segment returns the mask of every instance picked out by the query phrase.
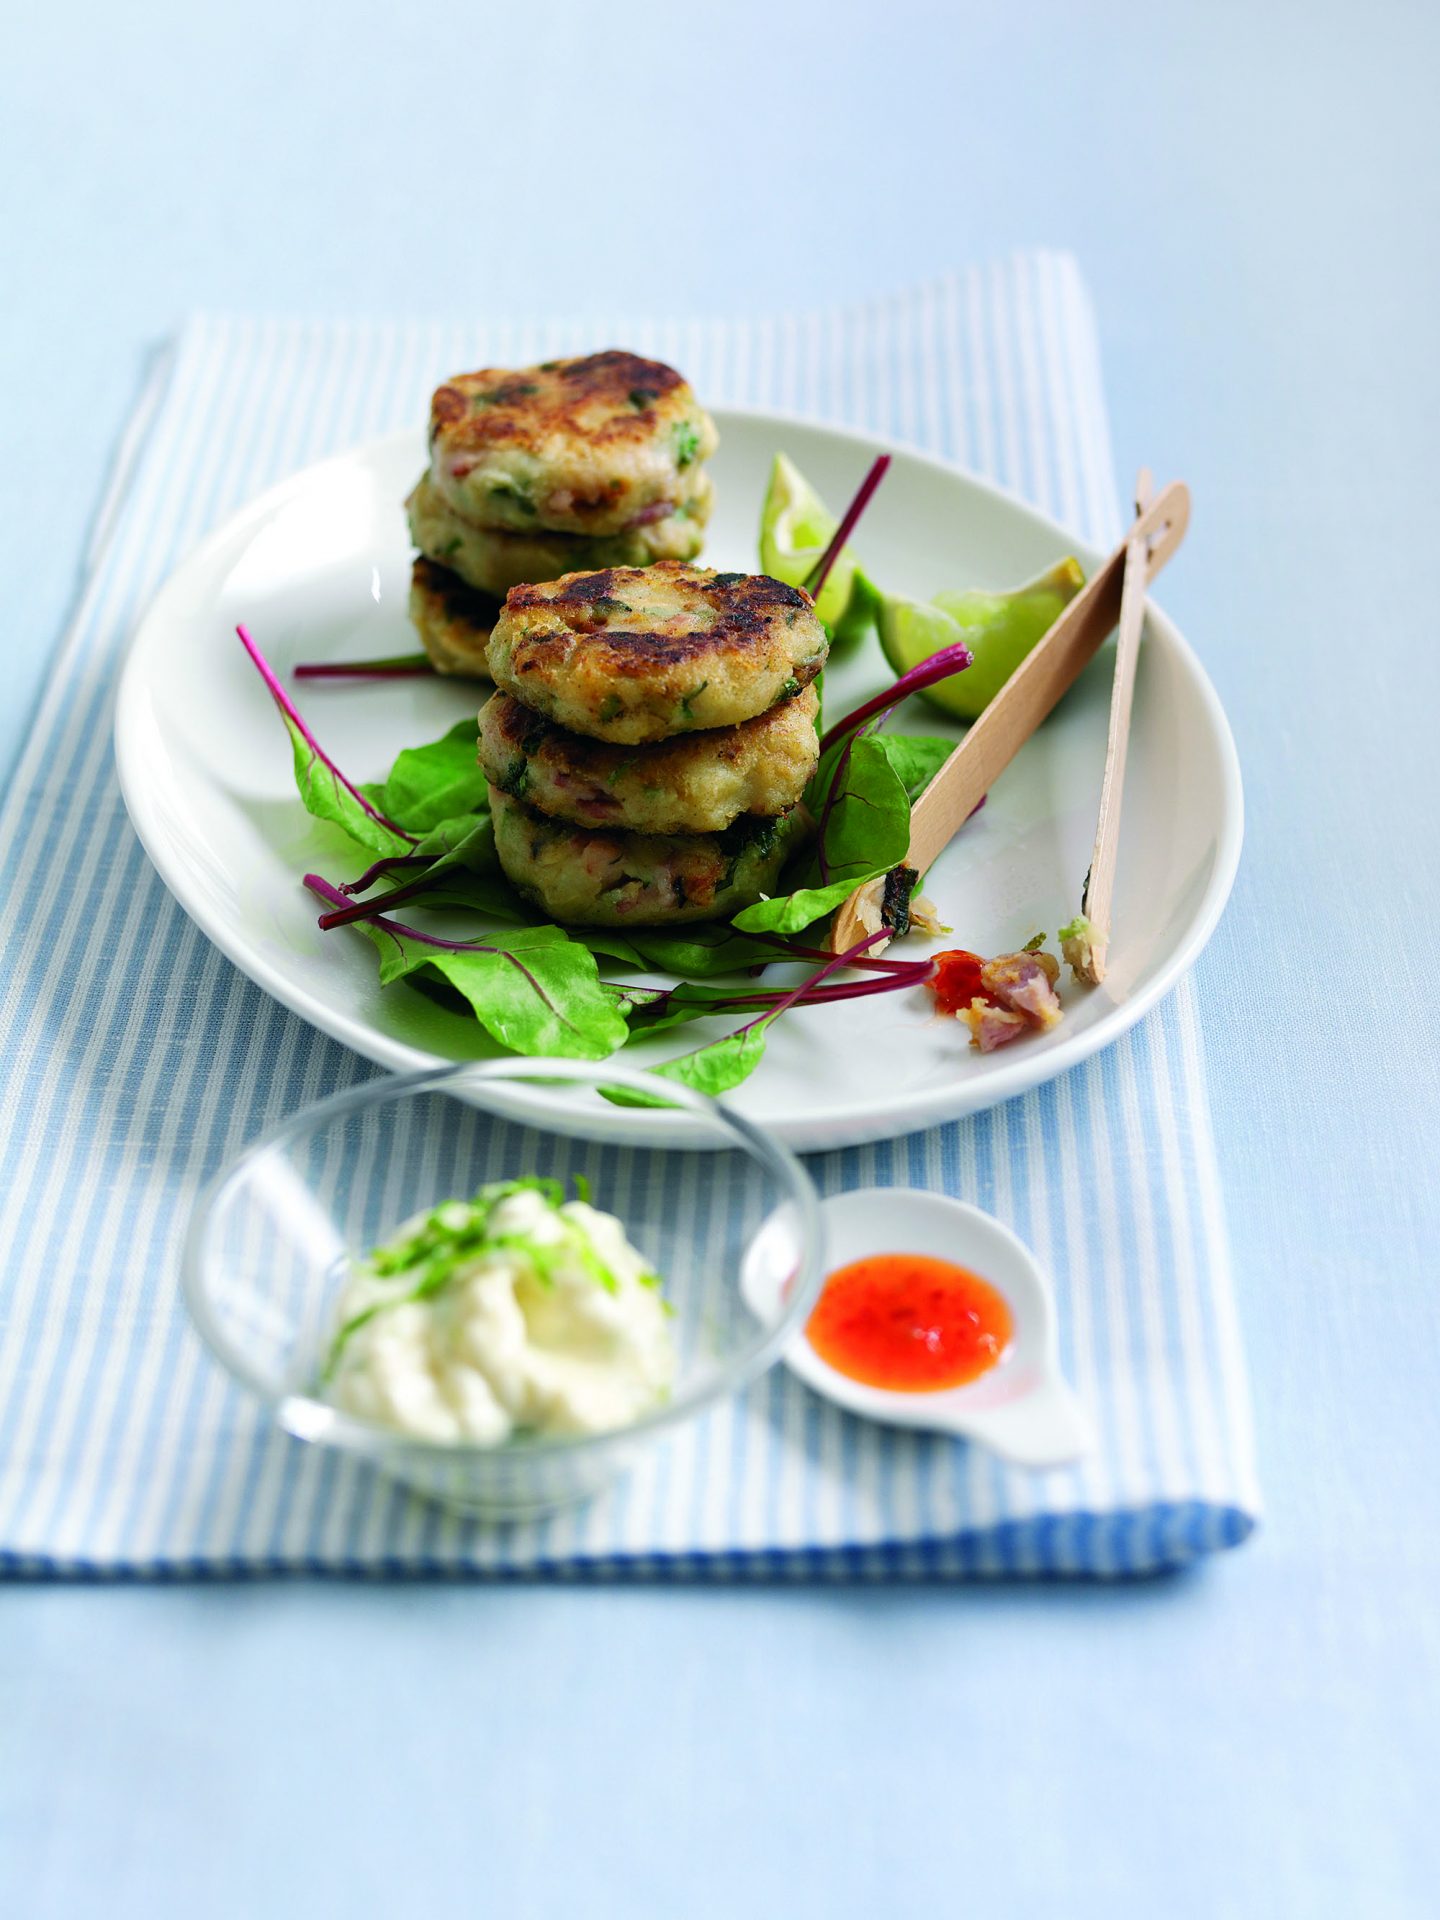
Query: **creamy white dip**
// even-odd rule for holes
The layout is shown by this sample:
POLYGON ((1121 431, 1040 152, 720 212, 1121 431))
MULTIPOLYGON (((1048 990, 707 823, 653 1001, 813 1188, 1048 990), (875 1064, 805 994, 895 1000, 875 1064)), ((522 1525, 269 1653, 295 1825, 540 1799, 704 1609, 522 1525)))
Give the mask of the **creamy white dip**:
POLYGON ((333 1403, 355 1414, 427 1439, 500 1444, 519 1429, 544 1434, 578 1434, 624 1427, 664 1400, 675 1372, 674 1349, 660 1283, 617 1219, 586 1203, 528 1188, 495 1200, 486 1193, 415 1218, 353 1275, 339 1299, 324 1389, 333 1403))

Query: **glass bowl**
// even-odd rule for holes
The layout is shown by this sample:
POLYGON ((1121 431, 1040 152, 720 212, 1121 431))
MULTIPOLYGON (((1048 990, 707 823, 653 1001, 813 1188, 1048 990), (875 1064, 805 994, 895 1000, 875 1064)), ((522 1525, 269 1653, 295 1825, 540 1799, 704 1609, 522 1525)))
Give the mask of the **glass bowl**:
POLYGON ((335 1447, 451 1506, 496 1519, 538 1514, 590 1496, 666 1432, 741 1388, 772 1364, 814 1303, 823 1278, 822 1231, 814 1186, 794 1153, 719 1103, 676 1083, 662 1083, 677 1122, 640 1147, 605 1140, 623 1129, 623 1110, 603 1100, 602 1087, 656 1097, 655 1076, 611 1063, 510 1059, 372 1080, 305 1109, 244 1150, 201 1195, 185 1239, 182 1274, 186 1304, 207 1347, 232 1376, 271 1405, 281 1427, 302 1440, 335 1447), (576 1436, 519 1436, 497 1447, 419 1439, 342 1411, 316 1395, 318 1365, 333 1330, 336 1300, 355 1263, 417 1211, 520 1173, 589 1179, 596 1205, 619 1216, 630 1238, 662 1276, 672 1311, 677 1374, 667 1401, 625 1429, 576 1436), (758 1265, 786 1300, 780 1318, 762 1323, 744 1302, 739 1279, 758 1265))

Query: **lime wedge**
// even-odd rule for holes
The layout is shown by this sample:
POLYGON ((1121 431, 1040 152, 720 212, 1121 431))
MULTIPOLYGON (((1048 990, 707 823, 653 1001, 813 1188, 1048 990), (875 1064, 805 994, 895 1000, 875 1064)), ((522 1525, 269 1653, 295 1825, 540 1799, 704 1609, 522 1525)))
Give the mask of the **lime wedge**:
MULTIPOLYGON (((802 585, 821 557, 840 523, 786 455, 776 454, 762 510, 760 530, 760 564, 762 572, 793 586, 802 585)), ((816 602, 817 614, 837 645, 854 638, 873 624, 880 596, 860 568, 853 550, 847 546, 837 559, 816 602)))
POLYGON ((1007 593, 939 593, 931 604, 881 596, 878 618, 879 637, 887 659, 897 673, 906 673, 945 647, 963 641, 975 656, 971 667, 922 691, 918 697, 959 719, 975 720, 1084 584, 1084 573, 1076 559, 1067 558, 1024 586, 1007 593))

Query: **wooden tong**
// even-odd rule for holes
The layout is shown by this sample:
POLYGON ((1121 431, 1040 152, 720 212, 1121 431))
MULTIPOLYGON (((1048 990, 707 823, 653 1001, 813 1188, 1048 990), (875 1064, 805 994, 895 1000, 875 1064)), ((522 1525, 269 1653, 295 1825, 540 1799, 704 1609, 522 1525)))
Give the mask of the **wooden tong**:
MULTIPOLYGON (((1089 985, 1099 985, 1106 972, 1114 884, 1134 686, 1144 614, 1147 558, 1147 542, 1132 528, 1126 549, 1105 765, 1094 845, 1081 896, 1081 916, 1088 924, 1081 938, 1066 947, 1076 977, 1089 985)), ((1137 478, 1134 499, 1137 528, 1154 488, 1149 470, 1142 468, 1137 478)))
MULTIPOLYGON (((1127 556, 1133 547, 1144 559, 1144 584, 1153 581, 1182 542, 1190 520, 1190 490, 1179 481, 1166 487, 1137 517, 1126 537, 1044 635, 972 726, 913 807, 907 865, 924 876, 1014 756, 1078 678, 1120 619, 1127 556)), ((846 951, 869 932, 860 907, 868 894, 883 891, 884 878, 859 886, 836 913, 829 942, 834 952, 846 951)), ((1118 829, 1118 788, 1114 812, 1118 829)))

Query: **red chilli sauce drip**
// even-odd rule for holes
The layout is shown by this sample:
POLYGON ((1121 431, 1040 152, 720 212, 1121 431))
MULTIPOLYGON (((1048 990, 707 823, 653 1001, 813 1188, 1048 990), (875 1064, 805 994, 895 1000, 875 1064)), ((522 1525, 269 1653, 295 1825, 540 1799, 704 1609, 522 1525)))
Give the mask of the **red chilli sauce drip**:
POLYGON ((969 1008, 973 1000, 979 998, 991 1004, 991 997, 983 987, 981 975, 984 962, 980 956, 970 951, 957 949, 940 953, 934 958, 935 972, 929 984, 939 1012, 955 1016, 969 1008))

